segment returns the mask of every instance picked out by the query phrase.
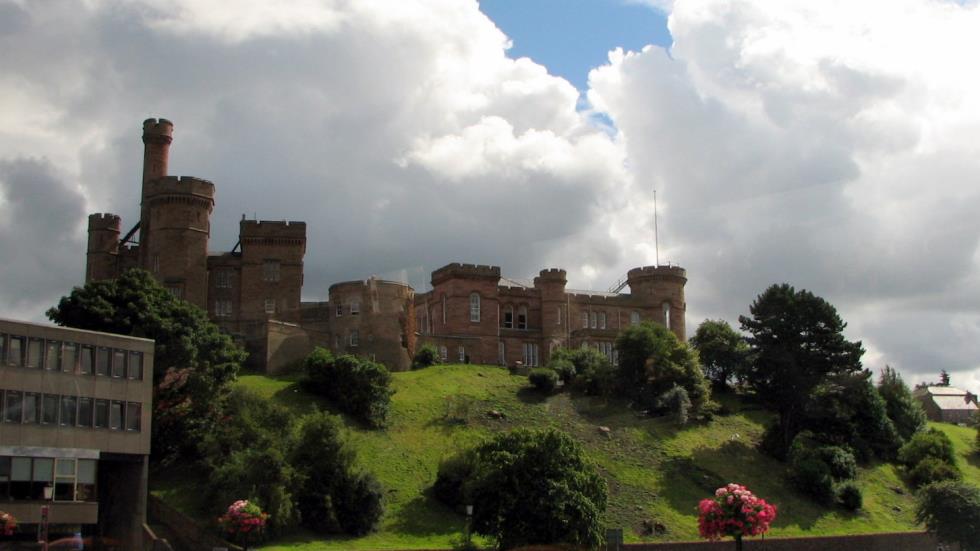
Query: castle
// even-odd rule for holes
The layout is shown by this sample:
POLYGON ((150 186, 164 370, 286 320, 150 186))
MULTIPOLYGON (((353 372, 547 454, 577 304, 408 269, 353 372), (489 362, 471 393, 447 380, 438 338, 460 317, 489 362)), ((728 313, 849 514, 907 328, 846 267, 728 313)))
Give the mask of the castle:
POLYGON ((326 346, 336 353, 351 353, 376 359, 394 370, 408 369, 417 344, 434 344, 446 361, 491 364, 543 365, 557 347, 593 346, 615 361, 614 339, 621 328, 650 319, 671 329, 681 340, 685 339, 685 270, 675 266, 649 266, 630 270, 622 284, 611 292, 567 290, 565 270, 545 269, 530 283, 503 277, 499 267, 453 263, 432 272, 432 290, 417 294, 406 284, 372 278, 330 285, 327 302, 301 302, 306 241, 306 223, 241 219, 238 243, 228 252, 209 254, 210 218, 215 202, 215 184, 192 176, 168 176, 170 146, 173 140, 173 124, 165 119, 147 119, 143 124, 144 156, 140 220, 124 235, 120 216, 106 212, 89 215, 86 281, 112 279, 132 266, 147 270, 175 296, 207 310, 209 318, 247 347, 252 365, 274 373, 303 357, 315 346, 326 346), (619 292, 628 285, 631 293, 619 292))

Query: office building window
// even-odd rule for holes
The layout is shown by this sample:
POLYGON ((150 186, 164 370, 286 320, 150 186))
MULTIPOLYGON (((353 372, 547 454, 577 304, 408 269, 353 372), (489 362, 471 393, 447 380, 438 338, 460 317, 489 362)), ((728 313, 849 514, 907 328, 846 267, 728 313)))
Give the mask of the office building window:
POLYGON ((597 322, 597 312, 590 312, 590 326, 592 329, 596 329, 598 327, 597 322))
POLYGON ((35 424, 40 422, 40 408, 39 397, 37 393, 25 392, 23 399, 23 416, 22 423, 35 424))
POLYGON ((520 306, 518 310, 517 329, 527 329, 528 325, 527 320, 527 308, 524 306, 520 306))
POLYGON ((43 500, 45 487, 50 486, 54 480, 54 459, 48 458, 34 458, 33 462, 31 490, 31 495, 30 499, 37 500, 43 500))
POLYGON ((28 457, 12 457, 10 460, 10 472, 9 497, 14 500, 26 500, 31 498, 32 460, 28 457))
POLYGON ((95 400, 95 413, 94 422, 95 428, 105 428, 108 426, 109 418, 109 405, 107 400, 95 400))
POLYGON ((349 309, 350 307, 350 314, 353 315, 359 315, 360 310, 359 301, 355 300, 350 303, 349 309))
POLYGON ((514 315, 512 306, 509 305, 504 308, 503 327, 508 329, 513 328, 513 321, 514 315))
POLYGON ((86 397, 80 397, 79 400, 77 424, 80 427, 92 427, 93 405, 93 399, 86 397))
POLYGON ((357 329, 351 329, 349 336, 349 344, 353 347, 358 346, 359 342, 359 334, 357 329))
POLYGON ((75 371, 78 360, 79 345, 72 343, 64 343, 62 351, 62 371, 68 373, 72 373, 75 371))
POLYGON ((76 470, 77 464, 76 460, 72 458, 57 458, 54 472, 56 473, 53 497, 55 501, 75 501, 75 496, 76 470))
POLYGON ((11 457, 0 456, 0 500, 9 498, 9 486, 11 470, 11 457))
POLYGON ((127 431, 139 432, 141 428, 141 405, 138 403, 127 403, 126 406, 125 422, 127 431))
POLYGON ((62 352, 61 343, 58 341, 47 341, 44 366, 46 370, 57 371, 61 369, 61 364, 62 352))
POLYGON ((277 260, 265 260, 263 264, 263 280, 267 282, 278 282, 280 279, 280 262, 277 260))
POLYGON ((265 299, 264 304, 264 312, 267 314, 271 314, 275 313, 276 309, 276 300, 269 298, 271 299, 265 299))
POLYGON ((8 423, 20 423, 22 419, 22 412, 23 396, 21 392, 8 390, 5 394, 4 411, 3 420, 8 423))
POLYGON ((632 311, 630 315, 630 321, 631 325, 638 325, 640 322, 640 316, 639 312, 635 311, 632 311))
POLYGON ((55 425, 58 423, 59 405, 59 396, 50 394, 42 394, 42 424, 48 424, 55 425))
POLYGON ((126 358, 127 356, 126 351, 120 350, 112 350, 112 377, 117 378, 121 378, 125 377, 126 371, 126 358))
POLYGON ((7 361, 10 365, 17 366, 22 366, 24 363, 24 337, 10 336, 8 339, 7 361))
POLYGON ((232 280, 231 273, 232 275, 232 270, 224 269, 220 269, 215 272, 216 276, 216 280, 215 285, 218 288, 231 288, 232 286, 231 280, 232 280))
POLYGON ((129 357, 127 373, 127 378, 135 380, 143 380, 143 355, 141 352, 129 351, 129 357))
POLYGON ((77 406, 77 398, 73 396, 61 396, 61 409, 60 424, 63 426, 75 426, 76 422, 77 406))
POLYGON ((480 322, 481 316, 481 307, 480 298, 479 294, 474 292, 470 294, 469 300, 470 308, 470 322, 480 322))
POLYGON ((598 323, 599 329, 606 329, 606 313, 604 312, 599 312, 598 315, 598 323))
POLYGON ((109 349, 104 347, 98 347, 96 350, 96 375, 109 376, 110 374, 110 368, 109 364, 110 360, 109 349))
POLYGON ((41 339, 31 338, 28 341, 27 356, 25 366, 31 368, 41 367, 42 365, 43 342, 41 339))
POLYGON ((582 312, 581 316, 582 322, 582 328, 586 328, 585 329, 589 328, 589 313, 587 312, 582 312))
POLYGON ((80 351, 79 366, 79 370, 81 374, 92 374, 93 372, 95 362, 94 358, 95 354, 94 348, 90 346, 82 346, 80 351))
POLYGON ((75 496, 76 501, 97 501, 96 486, 97 461, 92 459, 78 459, 77 464, 76 493, 75 496))
POLYGON ((109 407, 109 430, 121 430, 123 427, 123 411, 124 403, 119 401, 111 401, 109 407))

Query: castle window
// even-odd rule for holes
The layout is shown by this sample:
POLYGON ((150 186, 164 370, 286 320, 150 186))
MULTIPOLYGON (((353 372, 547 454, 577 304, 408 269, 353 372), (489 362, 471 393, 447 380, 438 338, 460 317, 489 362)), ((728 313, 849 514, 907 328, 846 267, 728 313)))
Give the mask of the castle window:
POLYGON ((640 322, 640 316, 639 312, 635 311, 632 311, 630 315, 630 321, 631 325, 638 325, 640 322))
POLYGON ((216 270, 216 279, 215 286, 218 288, 232 288, 231 279, 231 270, 224 269, 216 270))
POLYGON ((498 342, 498 364, 503 365, 507 364, 506 363, 505 346, 504 342, 500 341, 502 342, 498 342))
POLYGON ((215 317, 230 317, 232 313, 232 301, 219 299, 215 301, 215 317))
POLYGON ((669 302, 663 302, 662 307, 665 327, 670 328, 671 306, 669 302))
POLYGON ((597 322, 597 313, 595 312, 591 312, 590 315, 590 326, 592 329, 596 329, 598 327, 597 322))
POLYGON ((280 279, 280 260, 265 260, 263 264, 263 280, 269 282, 278 282, 280 279))
POLYGON ((581 318, 582 320, 582 328, 587 329, 589 328, 589 316, 588 312, 582 312, 581 318))
POLYGON ((524 343, 523 348, 523 362, 525 366, 533 367, 538 365, 538 345, 534 343, 524 343))
POLYGON ((442 321, 443 325, 445 325, 447 321, 447 299, 446 295, 442 295, 442 321))
POLYGON ((601 312, 597 315, 599 316, 598 321, 599 329, 606 329, 606 314, 605 312, 601 312))
POLYGON ((514 320, 513 319, 514 315, 512 306, 509 305, 505 307, 504 314, 503 327, 508 329, 513 328, 513 324, 514 320))
POLYGON ((353 315, 359 315, 359 309, 360 311, 359 302, 357 301, 352 301, 350 304, 350 314, 353 315))
POLYGON ((474 292, 470 294, 470 322, 480 322, 481 307, 479 294, 474 292))
POLYGON ((446 346, 441 346, 440 349, 440 353, 441 361, 446 362, 448 358, 448 351, 446 346))
POLYGON ((359 340, 359 334, 357 329, 351 329, 349 337, 349 342, 350 346, 354 347, 358 346, 359 340))
POLYGON ((336 306, 336 317, 342 317, 343 313, 343 308, 342 304, 338 302, 336 306))
POLYGON ((178 285, 171 285, 167 287, 167 291, 176 299, 182 299, 182 288, 178 285))
POLYGON ((459 346, 458 349, 458 360, 460 363, 464 363, 466 355, 465 354, 465 349, 463 346, 459 346))
POLYGON ((562 309, 559 305, 559 307, 557 307, 557 315, 556 320, 557 318, 557 323, 556 323, 559 327, 562 323, 562 309))
POLYGON ((160 270, 160 260, 159 255, 153 255, 151 260, 152 268, 153 273, 159 274, 160 270))
POLYGON ((524 306, 520 306, 518 310, 517 329, 527 329, 527 308, 524 306))
POLYGON ((264 304, 264 310, 266 314, 271 314, 275 313, 276 309, 276 303, 275 299, 265 299, 264 304))

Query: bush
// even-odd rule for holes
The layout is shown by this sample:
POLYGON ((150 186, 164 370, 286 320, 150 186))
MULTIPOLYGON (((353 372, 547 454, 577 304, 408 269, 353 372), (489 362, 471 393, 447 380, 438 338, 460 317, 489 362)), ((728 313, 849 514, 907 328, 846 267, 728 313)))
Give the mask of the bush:
POLYGON ((954 481, 946 481, 925 486, 918 494, 916 512, 916 522, 924 523, 929 531, 935 533, 941 542, 958 542, 962 551, 980 551, 980 540, 976 539, 980 531, 980 489, 972 485, 954 481))
POLYGON ((854 478, 857 472, 857 464, 853 453, 843 447, 835 446, 822 446, 817 451, 819 457, 828 467, 833 478, 837 480, 846 480, 854 478))
POLYGON ((688 413, 691 407, 691 403, 686 390, 682 387, 675 385, 669 390, 660 395, 657 400, 657 410, 669 413, 675 422, 680 425, 686 424, 688 420, 688 413))
POLYGON ((558 374, 554 370, 547 368, 535 368, 530 371, 528 377, 529 381, 534 388, 540 392, 545 393, 549 393, 553 391, 557 385, 559 378, 558 374))
POLYGON ((952 442, 942 431, 933 428, 926 431, 916 433, 899 451, 898 457, 900 462, 909 468, 913 468, 926 458, 934 458, 955 466, 955 455, 952 442))
POLYGON ((347 477, 339 482, 338 487, 333 496, 333 503, 335 503, 337 520, 344 532, 356 536, 362 536, 376 530, 384 511, 384 492, 381 485, 371 473, 358 473, 347 477))
POLYGON ((439 363, 439 353, 435 346, 429 344, 425 344, 418 348, 413 359, 412 365, 411 367, 413 370, 426 368, 439 363))
POLYGON ((849 511, 855 511, 861 508, 863 504, 863 497, 860 489, 854 482, 849 482, 841 485, 838 494, 838 498, 842 506, 849 511))
POLYGON ((682 387, 687 393, 693 412, 699 412, 710 399, 710 388, 698 361, 697 353, 686 344, 679 341, 671 331, 661 325, 650 322, 645 322, 625 329, 617 337, 616 348, 619 352, 619 367, 616 371, 617 383, 621 392, 627 397, 632 398, 645 407, 656 408, 656 399, 676 385, 682 387))
POLYGON ((372 427, 382 427, 385 423, 390 406, 390 397, 393 392, 390 388, 391 375, 382 364, 344 354, 334 359, 328 351, 318 347, 307 357, 304 368, 307 374, 306 385, 309 390, 325 397, 333 402, 342 410, 360 419, 372 427))
POLYGON ((557 373, 561 381, 568 385, 574 381, 577 373, 574 363, 570 360, 562 358, 554 358, 545 366, 557 373))
POLYGON ((561 348, 552 352, 550 362, 568 361, 574 366, 575 373, 572 379, 576 387, 581 389, 587 394, 605 396, 611 393, 615 385, 615 369, 607 357, 594 348, 587 347, 577 349, 561 348))
POLYGON ((793 463, 790 478, 796 488, 800 491, 810 496, 820 503, 825 504, 830 504, 835 496, 833 480, 829 467, 817 457, 811 456, 806 456, 793 463))
POLYGON ((907 441, 926 427, 926 415, 920 403, 912 396, 911 392, 898 373, 888 365, 882 371, 877 387, 879 393, 885 401, 888 415, 893 422, 896 429, 903 441, 907 441))
POLYGON ((856 471, 856 463, 853 455, 846 449, 836 446, 829 446, 821 443, 811 431, 804 431, 797 435, 790 448, 789 456, 791 473, 790 480, 798 490, 812 497, 820 503, 830 504, 835 497, 834 482, 852 478, 856 471))
POLYGON ((931 483, 949 480, 957 480, 962 477, 957 467, 946 462, 932 457, 926 457, 908 471, 909 473, 910 481, 914 487, 920 487, 931 483))
POLYGON ((465 483, 474 474, 476 458, 475 454, 471 450, 447 458, 440 462, 437 472, 437 477, 433 487, 433 494, 439 501, 452 508, 458 509, 465 504, 466 498, 464 488, 465 483))

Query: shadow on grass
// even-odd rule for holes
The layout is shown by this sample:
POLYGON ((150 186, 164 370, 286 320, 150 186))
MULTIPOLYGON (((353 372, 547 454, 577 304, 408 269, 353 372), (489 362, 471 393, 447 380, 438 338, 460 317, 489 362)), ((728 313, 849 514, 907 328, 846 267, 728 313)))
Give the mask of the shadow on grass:
POLYGON ((980 451, 975 451, 966 457, 967 463, 976 468, 980 468, 980 451))
POLYGON ((465 521, 463 517, 456 513, 433 497, 430 489, 403 504, 400 509, 394 516, 388 529, 393 532, 415 536, 451 535, 463 532, 465 521))
POLYGON ((546 401, 550 395, 544 394, 530 386, 520 388, 517 393, 517 398, 522 402, 528 404, 540 404, 546 401))

